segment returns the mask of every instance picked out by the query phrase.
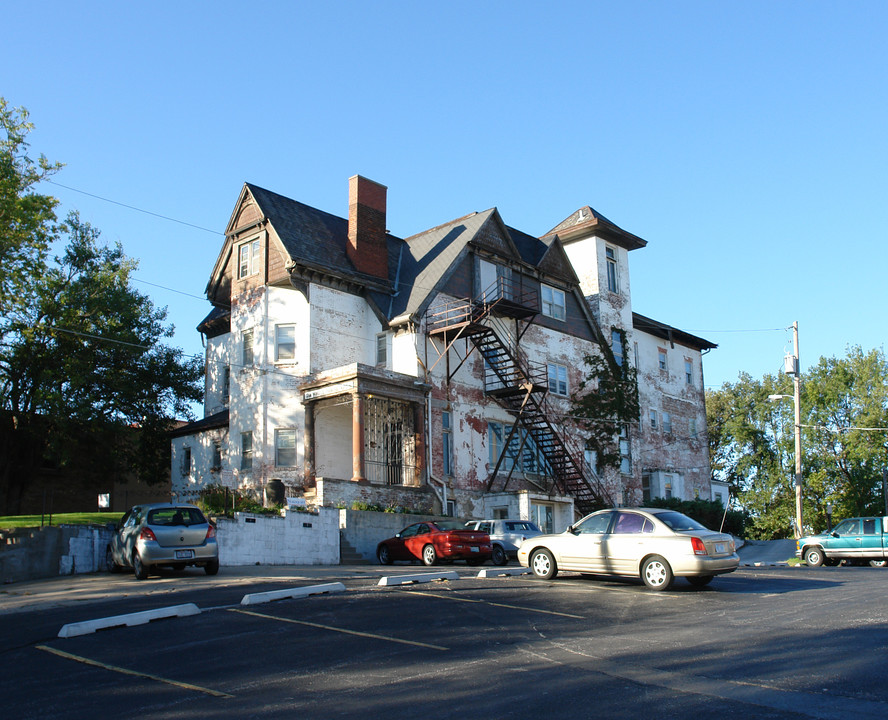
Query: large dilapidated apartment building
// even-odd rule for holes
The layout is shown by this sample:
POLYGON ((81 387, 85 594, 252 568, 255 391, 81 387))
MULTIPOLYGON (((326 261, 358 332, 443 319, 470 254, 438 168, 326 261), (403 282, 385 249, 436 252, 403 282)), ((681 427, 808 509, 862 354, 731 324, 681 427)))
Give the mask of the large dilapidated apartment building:
POLYGON ((247 183, 240 192, 206 291, 212 309, 197 329, 206 337, 205 417, 176 430, 172 443, 173 491, 181 499, 194 499, 203 487, 216 484, 262 492, 272 484, 311 505, 350 506, 355 501, 465 517, 524 517, 559 531, 578 514, 603 505, 638 505, 653 497, 728 499, 710 479, 702 359, 713 343, 632 311, 628 255, 647 243, 585 206, 538 238, 508 226, 495 208, 467 215, 401 240, 386 231, 386 187, 358 175, 349 180, 348 218, 333 215, 247 183), (621 424, 612 441, 619 458, 603 467, 570 403, 580 390, 596 392, 585 357, 599 357, 604 368, 632 367, 638 384, 639 416, 621 424))

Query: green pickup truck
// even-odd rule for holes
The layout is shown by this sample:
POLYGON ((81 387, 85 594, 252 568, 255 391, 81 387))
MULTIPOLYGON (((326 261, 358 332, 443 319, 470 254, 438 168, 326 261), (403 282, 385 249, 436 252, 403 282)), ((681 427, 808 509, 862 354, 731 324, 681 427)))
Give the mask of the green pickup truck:
POLYGON ((866 562, 875 567, 884 567, 888 558, 888 517, 862 517, 843 520, 830 531, 798 539, 796 555, 809 566, 816 567, 823 565, 834 566, 840 564, 844 561, 855 564, 866 562))

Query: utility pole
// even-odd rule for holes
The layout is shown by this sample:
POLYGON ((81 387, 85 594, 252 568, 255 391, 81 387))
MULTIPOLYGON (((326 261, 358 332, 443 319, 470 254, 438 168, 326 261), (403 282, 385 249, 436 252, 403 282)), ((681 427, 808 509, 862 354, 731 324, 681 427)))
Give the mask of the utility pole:
POLYGON ((796 523, 796 538, 802 537, 803 533, 802 479, 801 416, 800 391, 800 367, 799 352, 798 321, 793 322, 794 368, 793 380, 794 388, 794 424, 795 446, 795 477, 796 523))

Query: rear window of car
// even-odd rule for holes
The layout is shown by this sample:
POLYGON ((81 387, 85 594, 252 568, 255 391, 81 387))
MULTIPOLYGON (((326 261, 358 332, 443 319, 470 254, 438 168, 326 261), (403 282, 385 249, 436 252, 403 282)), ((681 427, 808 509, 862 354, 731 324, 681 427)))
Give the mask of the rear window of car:
POLYGON ((655 514, 656 518, 675 531, 707 530, 707 528, 696 521, 679 512, 669 511, 655 514))
POLYGON ((458 530, 465 530, 466 528, 464 524, 458 521, 438 521, 434 523, 438 529, 443 531, 458 530))
POLYGON ((159 508, 150 510, 148 514, 148 524, 160 526, 176 526, 183 525, 188 526, 206 523, 206 519, 198 508, 181 507, 176 508, 159 508))

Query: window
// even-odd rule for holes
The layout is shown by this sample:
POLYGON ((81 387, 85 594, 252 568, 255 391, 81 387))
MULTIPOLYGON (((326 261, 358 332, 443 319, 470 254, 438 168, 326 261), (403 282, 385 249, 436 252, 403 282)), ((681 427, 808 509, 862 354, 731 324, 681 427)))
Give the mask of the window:
POLYGON ((296 467, 296 429, 279 429, 275 431, 275 465, 278 467, 296 467))
POLYGON ((507 472, 514 469, 524 473, 534 474, 551 475, 552 472, 547 460, 535 441, 521 428, 517 428, 506 448, 506 443, 512 430, 512 425, 489 421, 488 426, 489 448, 489 462, 492 471, 502 454, 507 453, 500 464, 500 471, 507 472))
POLYGON ((622 366, 624 361, 623 344, 623 331, 616 329, 612 329, 612 351, 615 359, 618 365, 622 366))
POLYGON ((385 366, 387 363, 387 337, 385 333, 381 333, 376 335, 376 366, 385 366))
POLYGON ((666 474, 663 477, 663 498, 669 499, 673 497, 673 479, 672 475, 666 474))
POLYGON ((584 452, 584 458, 587 468, 594 474, 599 474, 598 455, 597 451, 590 449, 586 449, 584 452))
POLYGON ((631 450, 629 436, 627 426, 623 425, 621 429, 619 442, 621 461, 620 471, 624 474, 632 474, 631 450))
MULTIPOLYGON (((511 425, 495 422, 488 422, 489 450, 489 461, 491 469, 495 468, 497 463, 505 449, 505 443, 508 438, 511 431, 511 425)), ((500 470, 506 471, 511 470, 515 463, 517 452, 517 447, 510 447, 508 452, 500 465, 500 470)), ((516 433, 511 444, 514 445, 518 434, 516 433)))
POLYGON ((223 405, 227 406, 229 402, 230 392, 230 383, 231 375, 230 366, 225 366, 223 373, 223 378, 222 399, 223 405))
POLYGON ((242 337, 242 365, 246 367, 252 366, 254 362, 254 329, 244 330, 242 337))
POLYGON ((221 442, 217 440, 213 442, 212 469, 217 470, 221 469, 222 463, 222 447, 221 442))
POLYGON ((238 255, 238 279, 242 279, 259 272, 260 241, 257 239, 242 244, 239 248, 238 255))
POLYGON ((697 422, 696 418, 689 418, 689 436, 692 438, 698 438, 697 422))
POLYGON ((245 472, 251 472, 253 465, 253 436, 252 432, 246 432, 241 434, 241 462, 240 469, 245 472))
POLYGON ((693 365, 691 360, 685 359, 684 364, 685 368, 685 372, 686 384, 691 385, 693 384, 693 365))
POLYGON ((656 410, 652 409, 649 412, 650 426, 652 430, 658 429, 658 414, 656 410))
POLYGON ((548 388, 550 393, 563 396, 567 396, 568 392, 567 379, 567 370, 566 366, 552 363, 548 363, 548 388))
POLYGON ((617 266, 616 251, 612 248, 608 247, 606 249, 607 281, 608 291, 615 293, 619 292, 618 283, 617 266))
POLYGON ((508 508, 506 507, 498 507, 493 509, 493 519, 506 519, 509 515, 508 508))
POLYGON ((672 426, 671 415, 667 412, 663 412, 661 417, 662 421, 662 430, 664 433, 671 434, 672 432, 672 426))
POLYGON ((192 469, 192 453, 191 448, 187 446, 183 448, 182 464, 181 471, 183 476, 190 476, 192 469))
POLYGON ((559 320, 564 320, 566 316, 566 308, 565 293, 560 290, 544 284, 541 286, 542 314, 559 320))
POLYGON ((451 412, 445 410, 442 414, 442 424, 443 428, 442 437, 443 473, 446 476, 453 476, 452 459, 452 430, 451 423, 452 421, 451 412))
POLYGON ((667 371, 667 351, 662 348, 658 348, 658 366, 661 371, 667 371))
POLYGON ((447 508, 446 515, 450 517, 456 517, 456 504, 454 500, 448 498, 447 503, 447 508))
POLYGON ((276 325, 276 348, 275 357, 276 361, 295 360, 295 325, 276 325))

